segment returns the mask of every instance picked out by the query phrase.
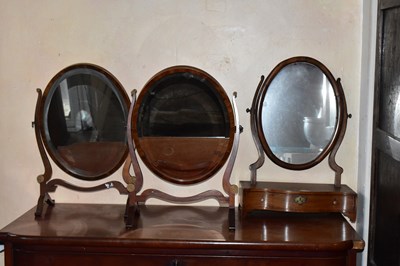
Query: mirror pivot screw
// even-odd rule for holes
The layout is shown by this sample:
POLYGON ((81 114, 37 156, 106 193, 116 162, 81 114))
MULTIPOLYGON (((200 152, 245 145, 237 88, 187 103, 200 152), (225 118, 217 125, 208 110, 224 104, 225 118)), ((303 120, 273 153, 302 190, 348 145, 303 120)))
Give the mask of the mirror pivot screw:
POLYGON ((238 192, 238 186, 236 185, 231 185, 230 190, 231 188, 231 193, 233 194, 237 194, 238 192))
POLYGON ((37 181, 38 183, 42 183, 44 180, 44 176, 43 175, 39 175, 38 177, 37 175, 37 181))
POLYGON ((135 185, 131 184, 128 184, 127 187, 128 192, 133 192, 135 189, 135 185))

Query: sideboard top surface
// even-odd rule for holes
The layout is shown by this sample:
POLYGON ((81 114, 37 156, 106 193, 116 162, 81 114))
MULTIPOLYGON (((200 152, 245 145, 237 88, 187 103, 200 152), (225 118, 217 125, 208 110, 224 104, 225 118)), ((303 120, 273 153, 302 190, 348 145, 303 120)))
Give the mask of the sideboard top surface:
POLYGON ((342 215, 334 213, 310 214, 299 214, 268 212, 264 211, 242 217, 239 210, 236 210, 236 230, 228 230, 228 208, 223 207, 177 206, 168 206, 148 205, 140 207, 140 215, 136 217, 137 221, 137 227, 132 229, 126 229, 124 219, 125 205, 57 203, 54 207, 46 207, 41 218, 34 218, 35 207, 30 210, 0 231, 0 242, 11 242, 15 244, 33 244, 37 243, 51 245, 62 240, 65 245, 79 245, 90 242, 90 245, 103 246, 112 246, 136 248, 154 247, 161 248, 216 248, 238 249, 271 250, 300 250, 309 251, 324 250, 328 251, 353 249, 360 252, 364 247, 364 242, 342 215))

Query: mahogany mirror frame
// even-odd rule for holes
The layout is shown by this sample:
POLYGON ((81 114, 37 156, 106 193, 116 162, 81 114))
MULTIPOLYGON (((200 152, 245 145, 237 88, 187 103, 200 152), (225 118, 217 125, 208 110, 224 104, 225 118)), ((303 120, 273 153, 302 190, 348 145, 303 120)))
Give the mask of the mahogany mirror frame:
MULTIPOLYGON (((225 163, 231 152, 234 139, 234 132, 235 128, 234 123, 234 116, 232 107, 229 99, 221 85, 211 76, 207 73, 197 68, 186 66, 177 66, 170 68, 168 68, 156 74, 149 80, 141 91, 136 101, 133 112, 132 121, 132 134, 134 142, 135 142, 137 151, 145 165, 156 175, 163 180, 180 185, 189 185, 199 183, 208 179, 217 173, 225 163), (229 127, 228 143, 222 157, 217 162, 215 157, 211 158, 213 167, 209 171, 203 172, 194 178, 186 179, 182 175, 179 179, 177 176, 181 176, 179 172, 174 173, 176 176, 171 175, 160 169, 160 164, 156 168, 149 160, 148 152, 141 144, 141 138, 138 133, 140 124, 142 124, 140 119, 143 115, 143 105, 147 104, 148 95, 155 93, 150 90, 155 90, 165 78, 169 78, 173 75, 181 75, 192 75, 193 77, 188 79, 192 79, 197 82, 201 81, 202 85, 207 87, 207 89, 214 90, 214 93, 222 100, 222 104, 225 109, 223 113, 225 114, 229 127)), ((212 139, 215 137, 207 137, 201 139, 212 139)), ((180 158, 173 157, 176 160, 180 160, 180 158)))
POLYGON ((128 186, 129 194, 128 226, 135 227, 133 216, 138 214, 137 204, 144 204, 149 198, 155 198, 175 204, 183 203, 183 204, 199 202, 208 199, 214 199, 218 201, 221 206, 229 206, 230 209, 229 228, 234 230, 235 224, 234 218, 235 200, 235 195, 238 191, 238 186, 230 184, 230 178, 234 162, 237 154, 240 130, 235 99, 237 94, 235 92, 232 98, 232 105, 225 91, 219 83, 211 75, 200 69, 191 66, 181 65, 177 65, 162 70, 153 76, 145 85, 141 91, 139 96, 136 100, 136 89, 132 93, 132 102, 129 113, 127 130, 129 150, 135 175, 132 179, 132 183, 128 186), (214 169, 197 179, 187 181, 179 179, 172 179, 156 169, 151 169, 151 163, 146 162, 146 152, 140 145, 140 140, 138 134, 138 118, 141 106, 146 103, 144 96, 162 80, 176 74, 182 74, 192 76, 196 79, 205 80, 217 94, 222 98, 222 103, 226 106, 229 124, 229 143, 223 156, 214 169), (226 165, 222 180, 222 185, 224 192, 214 189, 207 190, 195 195, 183 197, 168 194, 152 187, 141 192, 143 185, 143 175, 136 154, 138 154, 146 166, 154 173, 156 177, 168 182, 183 187, 197 184, 211 178, 226 165))
MULTIPOLYGON (((121 167, 124 162, 128 165, 123 168, 127 168, 130 163, 128 152, 127 144, 120 158, 114 162, 114 165, 104 172, 91 175, 91 176, 85 176, 84 171, 76 171, 69 167, 64 163, 60 162, 58 156, 54 154, 54 148, 48 143, 52 141, 49 136, 47 125, 44 117, 47 116, 44 112, 48 110, 54 91, 58 89, 63 77, 76 70, 79 76, 79 69, 86 73, 96 72, 104 79, 111 84, 113 92, 121 102, 120 108, 124 108, 127 116, 130 103, 129 98, 121 83, 108 71, 100 66, 88 63, 78 63, 67 67, 58 72, 50 81, 42 94, 41 89, 37 89, 38 96, 36 105, 34 121, 32 124, 35 130, 36 139, 39 150, 44 166, 44 173, 37 176, 37 181, 40 186, 40 193, 35 214, 37 216, 41 216, 44 202, 53 207, 54 201, 48 193, 55 192, 58 186, 61 186, 73 190, 83 192, 93 192, 113 188, 117 189, 120 194, 129 194, 126 188, 120 181, 111 181, 92 187, 84 187, 78 186, 61 179, 52 179, 52 167, 47 155, 49 155, 59 168, 69 175, 78 179, 86 181, 96 181, 108 177, 121 167)), ((125 169, 123 174, 125 182, 129 180, 125 169)))
MULTIPOLYGON (((341 185, 341 175, 344 169, 335 162, 336 154, 344 136, 348 118, 352 117, 348 114, 343 89, 339 79, 335 79, 324 65, 315 59, 308 57, 294 57, 283 61, 275 67, 266 80, 262 75, 253 98, 251 109, 249 109, 252 135, 258 154, 258 159, 249 166, 250 172, 250 181, 240 181, 239 206, 243 217, 254 211, 271 211, 283 213, 340 213, 347 217, 355 223, 357 212, 357 193, 345 184, 341 185), (303 132, 299 133, 299 123, 292 131, 303 135, 299 137, 307 138, 297 142, 275 142, 279 144, 294 143, 299 145, 300 149, 293 149, 295 153, 305 148, 307 152, 315 153, 310 156, 301 157, 298 161, 299 165, 288 164, 289 160, 284 156, 280 159, 288 161, 283 162, 271 151, 265 138, 261 123, 263 118, 272 120, 271 117, 261 117, 265 96, 272 81, 284 67, 297 62, 304 62, 318 67, 330 80, 337 107, 335 112, 328 115, 316 112, 312 107, 310 112, 304 108, 308 103, 297 106, 294 113, 301 114, 292 121, 299 122, 299 118, 303 116, 302 123, 306 122, 309 113, 317 114, 316 118, 329 117, 328 124, 324 124, 321 128, 317 125, 318 129, 327 129, 331 130, 334 114, 336 114, 336 128, 331 135, 320 134, 324 136, 313 143, 304 131, 305 125, 303 123, 303 132), (265 162, 264 153, 276 164, 292 171, 297 171, 310 168, 316 165, 329 155, 328 164, 335 174, 334 183, 305 183, 300 180, 295 182, 257 181, 257 171, 265 162), (303 146, 305 139, 310 146, 303 146), (318 157, 314 157, 316 152, 321 152, 318 157), (327 137, 331 136, 331 141, 327 143, 327 137)), ((284 84, 285 88, 296 89, 305 89, 303 79, 295 79, 295 83, 284 84)), ((313 70, 306 75, 300 71, 296 73, 299 77, 303 78, 314 72, 313 70)), ((318 102, 321 95, 316 95, 312 98, 318 102)), ((274 90, 283 88, 279 86, 271 86, 274 90)), ((280 97, 285 97, 288 92, 284 91, 280 97)), ((318 93, 311 89, 309 93, 318 93)), ((320 75, 314 76, 317 81, 320 75)), ((313 107, 321 107, 316 103, 313 107)), ((278 115, 282 111, 278 107, 278 115)), ((277 156, 281 155, 278 148, 277 156)), ((289 104, 295 104, 296 99, 289 104)), ((321 108, 327 108, 323 103, 321 108)), ((281 150, 286 152, 285 147, 281 150)), ((271 94, 274 96, 279 94, 271 94)))
POLYGON ((256 183, 256 170, 262 166, 264 162, 264 151, 268 158, 279 166, 291 170, 304 170, 315 166, 321 162, 325 157, 329 155, 329 165, 335 173, 335 186, 340 187, 341 181, 341 176, 343 169, 336 163, 335 158, 337 152, 345 134, 347 122, 347 118, 352 116, 347 114, 347 106, 342 86, 339 78, 336 80, 327 67, 314 58, 302 56, 297 56, 285 60, 279 63, 270 73, 265 80, 262 76, 254 96, 250 114, 251 118, 251 125, 253 136, 259 156, 258 160, 249 167, 251 171, 251 182, 256 183), (263 109, 263 103, 271 83, 274 79, 287 65, 302 63, 310 64, 318 68, 328 79, 333 89, 336 102, 336 108, 337 114, 336 123, 333 135, 330 141, 316 158, 305 163, 297 164, 288 163, 280 159, 271 151, 263 131, 261 118, 263 109))

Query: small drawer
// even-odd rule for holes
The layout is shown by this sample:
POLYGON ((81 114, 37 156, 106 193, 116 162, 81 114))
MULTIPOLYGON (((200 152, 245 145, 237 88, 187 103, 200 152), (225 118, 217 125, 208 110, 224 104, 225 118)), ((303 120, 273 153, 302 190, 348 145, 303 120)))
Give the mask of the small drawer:
POLYGON ((297 191, 288 186, 287 190, 284 185, 276 186, 274 182, 270 187, 252 186, 241 186, 240 191, 240 205, 244 215, 253 210, 265 210, 291 212, 308 212, 312 213, 325 212, 337 212, 342 213, 347 216, 353 221, 355 221, 356 215, 356 203, 357 197, 356 193, 349 191, 347 187, 343 189, 333 187, 330 191, 321 186, 321 190, 319 190, 312 184, 304 184, 304 187, 300 187, 297 183, 297 191))

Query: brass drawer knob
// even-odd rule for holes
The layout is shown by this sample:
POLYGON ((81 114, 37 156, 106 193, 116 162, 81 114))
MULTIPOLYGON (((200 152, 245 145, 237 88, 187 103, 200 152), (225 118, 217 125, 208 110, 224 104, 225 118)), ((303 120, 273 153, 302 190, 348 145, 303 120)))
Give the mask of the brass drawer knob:
POLYGON ((294 200, 294 202, 300 205, 304 204, 304 202, 305 204, 307 200, 306 197, 305 197, 301 195, 297 196, 294 200))

